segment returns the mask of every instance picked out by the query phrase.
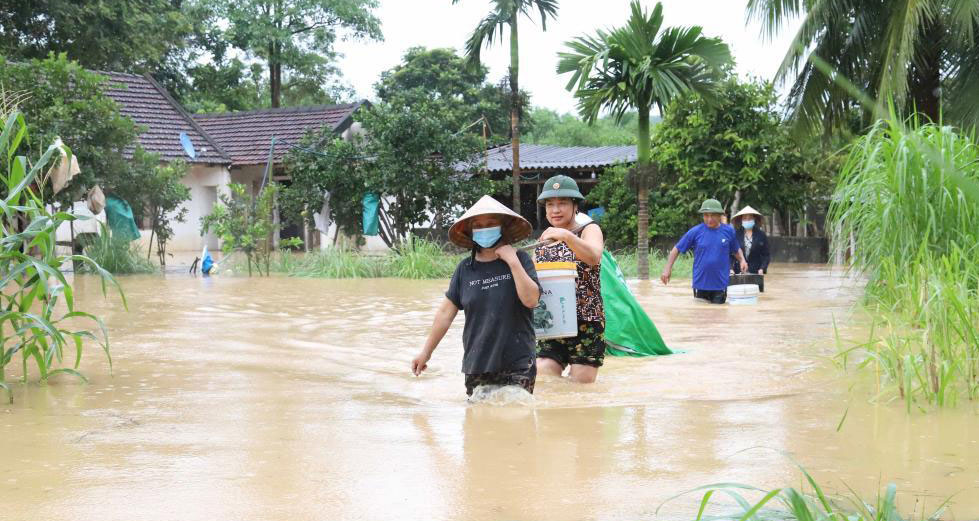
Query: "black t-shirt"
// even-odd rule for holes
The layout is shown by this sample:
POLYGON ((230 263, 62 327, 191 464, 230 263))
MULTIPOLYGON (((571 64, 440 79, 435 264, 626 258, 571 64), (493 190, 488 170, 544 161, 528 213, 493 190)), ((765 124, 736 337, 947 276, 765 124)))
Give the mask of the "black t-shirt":
MULTIPOLYGON (((532 311, 520 302, 510 268, 503 260, 484 262, 467 258, 458 265, 452 277, 446 296, 458 308, 464 311, 465 321, 463 336, 464 354, 462 372, 469 375, 527 368, 534 362, 536 337, 532 326, 532 311)), ((540 286, 532 260, 526 252, 518 251, 517 256, 528 275, 540 286)))

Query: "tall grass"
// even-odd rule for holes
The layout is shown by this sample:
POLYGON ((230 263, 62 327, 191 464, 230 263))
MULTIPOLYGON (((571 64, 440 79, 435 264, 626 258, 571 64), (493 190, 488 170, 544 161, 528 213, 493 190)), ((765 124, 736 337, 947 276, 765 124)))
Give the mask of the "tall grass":
POLYGON ((879 396, 902 398, 909 410, 915 404, 953 405, 961 395, 973 401, 979 397, 979 273, 979 153, 974 137, 943 126, 910 122, 907 126, 893 120, 879 122, 869 133, 854 144, 843 169, 830 206, 828 222, 834 233, 834 249, 841 254, 850 253, 851 266, 867 277, 865 304, 874 318, 869 339, 841 352, 844 367, 853 353, 862 359, 856 366, 875 371, 881 382, 879 396))
MULTIPOLYGON (((144 257, 135 243, 115 238, 109 231, 105 225, 101 225, 101 233, 89 244, 84 248, 85 254, 103 269, 113 274, 139 274, 154 273, 159 271, 158 266, 144 257)), ((92 268, 86 264, 82 264, 79 270, 83 272, 91 272, 92 268)))
MULTIPOLYGON (((333 278, 380 278, 439 279, 450 278, 457 264, 469 253, 448 252, 439 243, 421 239, 414 239, 395 251, 383 254, 369 254, 337 248, 300 254, 285 251, 277 253, 272 259, 270 266, 272 272, 300 277, 333 278)), ((626 278, 636 277, 638 272, 636 253, 628 250, 614 255, 626 278)), ((677 260, 673 272, 676 277, 689 278, 692 273, 692 257, 684 255, 677 260)), ((650 253, 650 270, 654 273, 661 271, 666 262, 666 257, 659 253, 650 253)), ((243 272, 246 266, 233 260, 226 267, 233 272, 243 272)))

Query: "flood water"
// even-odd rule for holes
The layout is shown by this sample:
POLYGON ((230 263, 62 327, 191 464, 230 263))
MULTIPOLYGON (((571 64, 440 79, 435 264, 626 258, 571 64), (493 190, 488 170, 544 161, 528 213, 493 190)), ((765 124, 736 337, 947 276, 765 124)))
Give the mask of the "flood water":
MULTIPOLYGON (((928 511, 956 492, 948 519, 979 519, 979 417, 974 407, 911 416, 898 404, 869 404, 867 381, 832 369, 834 318, 849 332, 856 290, 825 267, 776 265, 757 306, 715 306, 693 302, 688 282, 634 284, 634 289, 670 346, 686 353, 660 358, 608 359, 597 384, 584 387, 540 377, 534 401, 468 404, 462 383, 461 313, 421 378, 410 375, 409 362, 423 343, 446 281, 195 278, 182 274, 122 278, 130 309, 125 312, 117 298, 103 299, 95 280, 78 277, 80 307, 103 314, 111 331, 114 375, 97 348, 88 349, 82 366, 91 383, 62 378, 46 386, 17 386, 14 405, 0 404, 0 520, 93 520, 592 520, 691 519, 700 495, 685 496, 654 510, 672 495, 714 482, 739 482, 766 488, 801 485, 798 461, 831 491, 845 492, 844 482, 870 498, 883 483, 896 482, 905 510, 928 511)), ((19 357, 8 368, 8 379, 19 370, 19 357)))

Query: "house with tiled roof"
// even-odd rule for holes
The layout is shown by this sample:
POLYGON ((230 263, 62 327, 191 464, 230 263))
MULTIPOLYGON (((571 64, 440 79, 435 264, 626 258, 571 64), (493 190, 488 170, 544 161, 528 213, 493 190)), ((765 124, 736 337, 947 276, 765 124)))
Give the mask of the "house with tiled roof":
MULTIPOLYGON (((174 223, 174 235, 169 247, 172 251, 197 251, 205 244, 214 251, 220 246, 214 234, 202 238, 200 234, 200 219, 211 212, 220 194, 228 192, 230 183, 244 184, 250 192, 261 186, 273 136, 276 144, 272 150, 272 174, 277 180, 288 182, 277 166, 287 152, 309 132, 327 128, 348 139, 360 128, 354 121, 354 114, 363 103, 285 108, 215 114, 190 114, 160 85, 148 75, 105 72, 108 80, 105 94, 120 104, 120 112, 141 126, 142 130, 137 139, 141 147, 160 156, 163 161, 183 160, 189 165, 183 183, 191 189, 191 198, 187 205, 187 217, 184 223, 174 223)), ((319 230, 284 230, 284 235, 300 236, 306 243, 329 244, 328 233, 335 233, 334 227, 324 226, 319 230)))

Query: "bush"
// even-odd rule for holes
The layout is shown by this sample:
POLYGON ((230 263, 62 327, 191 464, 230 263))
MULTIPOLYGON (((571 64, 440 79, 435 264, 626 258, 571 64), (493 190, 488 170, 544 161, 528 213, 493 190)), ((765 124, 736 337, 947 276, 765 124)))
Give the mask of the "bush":
MULTIPOLYGON (((106 226, 102 225, 100 234, 84 247, 84 253, 103 269, 113 274, 142 274, 159 272, 159 268, 143 256, 135 243, 122 239, 114 238, 108 230, 106 226)), ((93 272, 91 265, 81 263, 79 271, 84 272, 93 272)))

